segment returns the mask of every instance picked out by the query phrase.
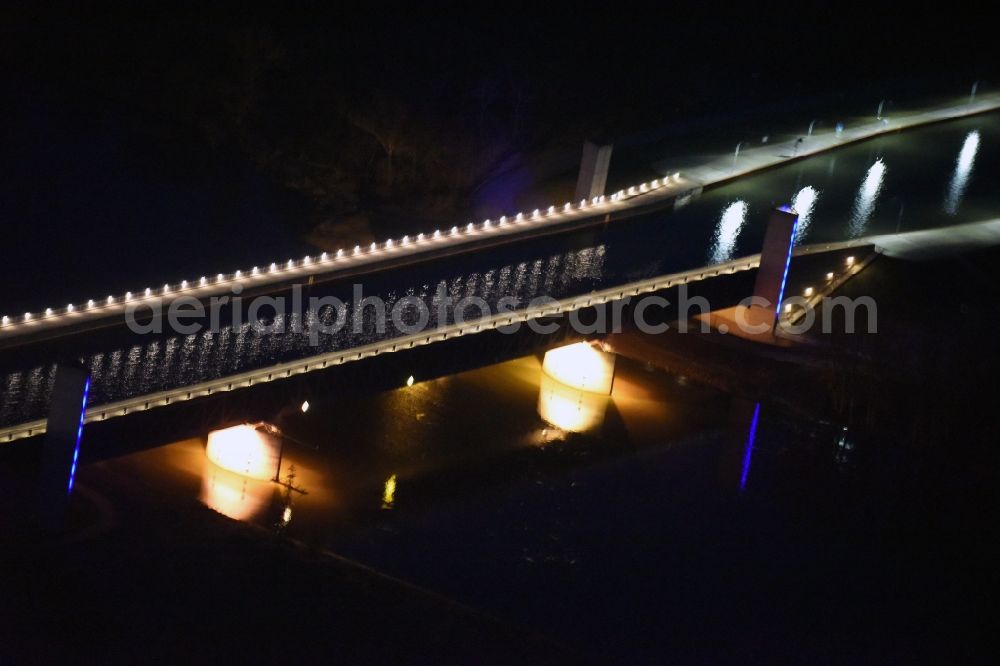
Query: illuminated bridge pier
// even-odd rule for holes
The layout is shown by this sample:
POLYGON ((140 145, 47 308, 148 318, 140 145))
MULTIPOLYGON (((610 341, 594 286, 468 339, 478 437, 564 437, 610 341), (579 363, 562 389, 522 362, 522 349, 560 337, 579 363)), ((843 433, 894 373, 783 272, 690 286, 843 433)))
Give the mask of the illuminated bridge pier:
POLYGON ((613 385, 616 361, 616 355, 605 351, 588 342, 579 342, 549 350, 545 353, 540 384, 538 412, 542 419, 556 428, 568 432, 586 432, 597 429, 603 423, 613 385))

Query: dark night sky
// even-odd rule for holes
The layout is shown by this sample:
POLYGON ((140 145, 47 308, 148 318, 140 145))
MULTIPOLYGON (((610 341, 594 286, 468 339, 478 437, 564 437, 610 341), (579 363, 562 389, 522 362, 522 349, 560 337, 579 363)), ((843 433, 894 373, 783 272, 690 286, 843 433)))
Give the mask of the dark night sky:
POLYGON ((213 270, 227 270, 305 248, 298 238, 314 224, 360 213, 379 220, 401 209, 418 217, 453 216, 501 165, 577 145, 588 134, 619 135, 719 112, 734 117, 770 102, 889 90, 888 95, 961 94, 975 78, 989 81, 995 64, 989 25, 979 16, 912 3, 900 9, 881 2, 854 9, 842 4, 757 6, 714 3, 611 6, 599 15, 581 6, 544 16, 510 3, 493 17, 421 6, 400 12, 382 4, 363 12, 325 5, 258 12, 237 5, 177 10, 81 7, 43 8, 26 3, 5 6, 0 23, 3 98, 0 226, 3 230, 0 281, 23 286, 20 275, 41 275, 40 255, 62 266, 35 288, 3 289, 0 311, 43 306, 116 286, 123 289, 213 270), (375 138, 387 136, 401 145, 390 167, 375 138))

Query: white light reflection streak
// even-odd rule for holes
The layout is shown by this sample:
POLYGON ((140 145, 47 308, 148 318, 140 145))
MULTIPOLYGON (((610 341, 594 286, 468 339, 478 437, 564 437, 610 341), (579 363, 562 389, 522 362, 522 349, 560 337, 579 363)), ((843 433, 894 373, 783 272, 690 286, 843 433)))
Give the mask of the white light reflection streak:
POLYGON ((819 193, 816 189, 810 186, 806 186, 800 190, 792 199, 792 209, 798 216, 794 242, 797 244, 803 241, 806 235, 811 220, 811 216, 819 193))
POLYGON ((734 251, 738 236, 744 226, 747 210, 747 202, 740 200, 730 204, 725 208, 715 229, 713 242, 709 257, 711 264, 720 263, 730 260, 734 251))
POLYGON ((956 160, 955 169, 948 186, 948 191, 944 201, 943 208, 948 215, 956 215, 963 199, 974 164, 980 141, 980 136, 978 130, 973 130, 968 133, 965 139, 961 150, 956 160))
POLYGON ((852 237, 857 237, 863 233, 875 208, 877 199, 882 189, 886 167, 880 157, 869 169, 858 191, 852 212, 850 233, 852 237))

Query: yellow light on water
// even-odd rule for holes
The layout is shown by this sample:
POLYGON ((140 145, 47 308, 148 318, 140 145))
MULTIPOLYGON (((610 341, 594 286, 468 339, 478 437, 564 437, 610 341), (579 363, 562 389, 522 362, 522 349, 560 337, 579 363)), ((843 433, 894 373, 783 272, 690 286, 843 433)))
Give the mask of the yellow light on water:
POLYGON ((385 482, 382 500, 382 504, 383 508, 391 508, 394 502, 394 496, 396 491, 397 479, 396 474, 392 474, 385 482))
POLYGON ((256 479, 271 479, 276 472, 281 446, 279 437, 251 425, 243 424, 209 433, 206 450, 207 458, 221 468, 256 479))
POLYGON ((235 520, 247 521, 262 515, 269 503, 273 493, 273 488, 269 482, 246 477, 223 469, 215 465, 206 463, 203 471, 201 491, 199 497, 200 501, 208 507, 235 520))
POLYGON ((599 428, 603 423, 609 399, 607 395, 587 391, 569 386, 543 373, 541 380, 538 407, 538 413, 544 421, 566 432, 582 433, 599 428))
POLYGON ((587 343, 578 343, 550 350, 544 355, 543 370, 545 374, 572 387, 582 390, 604 394, 610 394, 614 375, 615 355, 598 350, 587 343))

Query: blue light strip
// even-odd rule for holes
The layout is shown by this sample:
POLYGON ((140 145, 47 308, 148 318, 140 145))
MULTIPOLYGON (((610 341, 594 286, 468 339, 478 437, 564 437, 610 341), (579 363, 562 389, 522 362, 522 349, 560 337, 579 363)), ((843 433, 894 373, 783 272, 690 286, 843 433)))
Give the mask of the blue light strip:
POLYGON ((760 403, 756 403, 754 412, 749 431, 743 464, 742 472, 740 482, 740 492, 744 491, 748 477, 753 448, 759 416, 760 407, 760 403))
POLYGON ((74 483, 75 475, 77 468, 79 454, 87 402, 88 395, 91 382, 89 376, 86 381, 84 390, 79 423, 78 428, 74 453, 68 483, 67 494, 71 493, 74 483))
MULTIPOLYGON (((778 301, 775 308, 775 316, 776 320, 780 316, 783 299, 787 281, 794 244, 796 230, 799 219, 796 213, 796 218, 791 231, 788 250, 782 279, 779 294, 778 301)), ((780 210, 787 212, 795 212, 790 210, 786 211, 787 206, 783 206, 780 210)))

